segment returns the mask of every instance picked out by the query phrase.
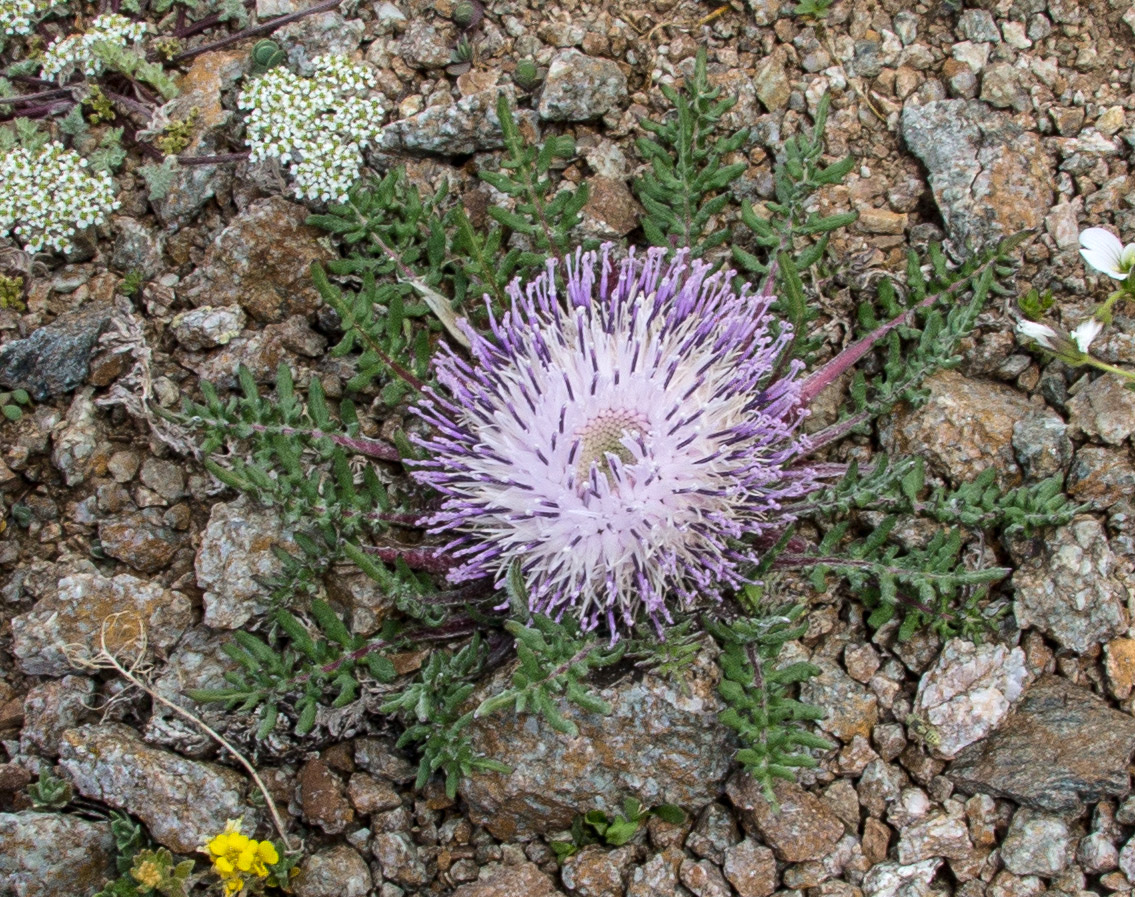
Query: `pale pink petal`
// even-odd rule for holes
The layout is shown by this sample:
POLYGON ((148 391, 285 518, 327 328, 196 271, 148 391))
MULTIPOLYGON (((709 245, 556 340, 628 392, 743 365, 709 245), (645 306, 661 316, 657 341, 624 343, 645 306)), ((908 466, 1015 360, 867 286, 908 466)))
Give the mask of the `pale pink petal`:
POLYGON ((1081 352, 1087 353, 1091 343, 1101 331, 1103 327, 1103 323, 1093 317, 1088 319, 1076 327, 1071 333, 1071 337, 1081 352))
POLYGON ((1097 270, 1117 279, 1125 279, 1127 274, 1123 267, 1124 248, 1122 242, 1115 235, 1103 228, 1090 228, 1080 233, 1081 254, 1087 263, 1097 270))
POLYGON ((1056 350, 1059 334, 1052 328, 1046 325, 1022 319, 1017 325, 1016 330, 1024 336, 1037 342, 1049 350, 1056 350))

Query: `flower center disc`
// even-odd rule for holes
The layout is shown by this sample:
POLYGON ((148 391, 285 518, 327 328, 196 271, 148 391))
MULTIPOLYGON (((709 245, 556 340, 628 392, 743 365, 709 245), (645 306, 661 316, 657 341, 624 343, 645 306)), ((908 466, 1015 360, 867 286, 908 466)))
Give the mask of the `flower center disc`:
POLYGON ((607 454, 613 455, 626 464, 634 460, 633 454, 622 442, 628 436, 634 437, 643 433, 648 429, 648 420, 640 413, 623 409, 608 409, 593 417, 575 433, 581 441, 577 473, 581 482, 587 482, 593 463, 614 485, 607 454))

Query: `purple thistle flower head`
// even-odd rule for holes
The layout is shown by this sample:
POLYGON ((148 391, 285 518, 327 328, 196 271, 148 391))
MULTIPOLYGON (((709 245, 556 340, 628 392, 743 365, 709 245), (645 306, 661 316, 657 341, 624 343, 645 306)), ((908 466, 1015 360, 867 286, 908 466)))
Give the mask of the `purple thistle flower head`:
POLYGON ((614 637, 645 618, 661 629, 675 607, 687 607, 745 584, 743 569, 754 560, 737 541, 744 536, 776 536, 789 522, 780 505, 817 487, 810 470, 789 468, 808 446, 796 432, 802 419, 800 363, 791 363, 777 376, 777 363, 791 336, 786 325, 775 336, 770 329, 770 295, 730 288, 731 272, 720 273, 682 253, 669 262, 661 249, 616 261, 606 246, 599 252, 580 252, 566 265, 566 296, 557 292, 554 261, 528 285, 511 284, 512 308, 482 336, 465 324, 473 363, 447 348, 436 363, 441 392, 431 392, 415 409, 434 431, 420 442, 433 456, 417 465, 415 477, 441 491, 445 502, 430 522, 432 532, 454 536, 446 549, 461 562, 449 575, 456 582, 490 575, 500 587, 514 561, 520 561, 534 613, 575 616, 587 630, 605 623, 614 637))

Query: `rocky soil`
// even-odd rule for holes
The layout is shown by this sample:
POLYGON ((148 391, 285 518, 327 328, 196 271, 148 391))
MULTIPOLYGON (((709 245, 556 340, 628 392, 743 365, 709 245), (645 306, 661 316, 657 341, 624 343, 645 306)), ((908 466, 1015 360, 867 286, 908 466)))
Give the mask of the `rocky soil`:
MULTIPOLYGON (((698 663, 682 689, 649 676, 610 684, 611 718, 577 715, 581 736, 568 740, 527 719, 498 719, 474 734, 479 746, 516 766, 513 776, 475 776, 452 801, 436 781, 414 793, 414 764, 364 718, 322 718, 323 744, 262 744, 261 771, 309 852, 294 891, 302 897, 381 895, 711 897, 1019 897, 1127 893, 1135 886, 1135 797, 1130 797, 1129 762, 1135 746, 1135 507, 1135 392, 1036 356, 1016 342, 1008 303, 988 309, 959 369, 932 378, 927 405, 886 419, 876 434, 882 448, 924 456, 935 474, 957 483, 992 465, 1007 487, 1061 473, 1084 512, 1066 526, 1005 549, 1016 572, 995 596, 1013 611, 995 637, 980 645, 921 636, 897 645, 892 627, 869 637, 861 613, 843 592, 813 596, 807 635, 791 649, 824 669, 802 697, 831 710, 819 727, 839 746, 797 784, 778 787, 779 812, 732 766, 729 731, 716 724, 712 663, 698 663), (625 793, 689 810, 684 826, 653 819, 627 846, 588 846, 560 865, 549 846, 583 809, 616 809, 625 793)), ((173 711, 82 665, 109 614, 131 610, 148 624, 146 663, 158 693, 199 710, 179 690, 217 684, 227 665, 220 644, 265 608, 264 578, 280 572, 272 547, 288 540, 274 514, 221 487, 195 459, 190 439, 138 401, 174 408, 204 378, 231 389, 241 362, 268 384, 280 360, 339 395, 347 369, 326 353, 331 333, 307 269, 332 253, 272 173, 243 163, 186 168, 167 198, 150 203, 132 160, 119 178, 121 211, 68 259, 36 264, 24 312, 0 309, 0 386, 29 388, 36 406, 21 422, 0 425, 0 895, 89 895, 113 872, 106 808, 128 809, 168 849, 189 855, 228 818, 266 819, 247 778, 173 711), (32 813, 25 788, 44 765, 72 783, 84 812, 32 813), (126 271, 141 270, 148 284, 132 301, 115 293, 126 271)), ((563 176, 592 185, 584 228, 610 238, 635 237, 639 210, 628 185, 642 164, 634 148, 639 118, 665 108, 658 87, 680 81, 704 46, 714 80, 740 99, 728 122, 754 129, 739 190, 756 203, 772 197, 772 165, 785 139, 807 127, 824 91, 833 92, 829 153, 859 160, 846 184, 822 195, 825 208, 859 211, 859 222, 831 246, 840 273, 825 284, 823 329, 830 350, 846 340, 851 288, 904 268, 906 249, 942 240, 959 256, 1025 227, 1033 231, 1019 285, 1054 290, 1057 320, 1074 327, 1110 289, 1079 260, 1078 230, 1103 225, 1135 240, 1130 168, 1135 137, 1135 10, 1119 0, 980 0, 976 3, 839 0, 821 25, 792 15, 793 2, 650 0, 487 2, 470 71, 446 73, 456 36, 448 1, 364 2, 290 23, 275 35, 297 67, 326 51, 361 56, 376 67, 392 119, 369 163, 379 172, 401 163, 425 186, 448 178, 471 210, 489 201, 473 175, 501 146, 492 111, 499 89, 514 94, 528 128, 574 134, 580 152, 563 176), (531 95, 515 87, 510 72, 525 57, 547 70, 543 86, 531 95)), ((193 154, 240 149, 235 90, 249 66, 247 45, 201 54, 184 74, 172 112, 199 107, 193 154)), ((373 631, 386 606, 364 582, 346 577, 335 586, 359 631, 373 631)), ((1095 345, 1106 362, 1135 365, 1135 321, 1127 307, 1095 345)), ((257 0, 262 21, 303 4, 257 0)), ((225 714, 209 707, 203 718, 225 729, 225 714)))

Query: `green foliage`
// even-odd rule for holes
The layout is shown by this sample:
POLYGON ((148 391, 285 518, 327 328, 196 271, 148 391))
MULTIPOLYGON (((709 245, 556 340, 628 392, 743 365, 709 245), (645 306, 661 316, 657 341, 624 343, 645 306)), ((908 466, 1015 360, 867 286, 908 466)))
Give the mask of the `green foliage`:
POLYGON ((26 306, 22 298, 25 281, 23 277, 0 274, 0 309, 12 309, 18 311, 24 311, 26 306))
POLYGON ((458 651, 434 651, 422 669, 417 680, 402 691, 386 700, 380 709, 385 713, 397 714, 407 725, 396 746, 416 745, 421 755, 416 787, 422 788, 434 772, 444 773, 447 793, 453 799, 459 780, 476 769, 507 773, 511 769, 501 762, 475 754, 465 730, 473 718, 473 710, 462 710, 474 688, 473 682, 484 667, 484 651, 480 637, 476 635, 458 651))
MULTIPOLYGON (((387 380, 382 399, 389 405, 397 404, 429 377, 430 335, 440 328, 429 303, 418 293, 415 283, 439 294, 457 285, 448 265, 446 228, 438 210, 447 193, 445 188, 424 199, 417 188, 408 184, 403 169, 396 169, 376 183, 354 187, 346 204, 330 204, 326 214, 309 216, 308 223, 337 235, 351 255, 312 269, 314 283, 326 303, 339 314, 344 338, 330 351, 333 357, 343 357, 361 348, 361 355, 354 361, 357 372, 347 385, 349 391, 361 391, 380 378, 387 380), (349 281, 349 289, 332 282, 327 274, 349 281)), ((464 299, 464 291, 458 288, 454 305, 464 299)))
POLYGON ((817 762, 808 750, 829 750, 835 746, 804 728, 803 723, 823 718, 823 711, 791 697, 790 691, 799 683, 819 674, 819 667, 801 661, 777 668, 776 660, 785 644, 803 635, 807 627, 798 623, 805 611, 803 604, 772 611, 762 616, 743 617, 730 622, 706 620, 706 627, 721 647, 720 661, 722 676, 718 690, 727 706, 718 719, 736 732, 743 746, 735 758, 763 789, 769 800, 775 803, 772 787, 775 779, 794 780, 796 769, 816 767, 817 762))
POLYGON ((95 41, 91 48, 92 55, 103 63, 106 68, 153 87, 166 101, 178 95, 177 83, 166 73, 160 63, 147 61, 138 49, 122 46, 111 41, 95 41))
POLYGON ((902 641, 926 627, 945 639, 959 634, 975 640, 987 632, 991 621, 982 614, 981 605, 990 584, 1005 578, 1011 570, 999 567, 966 568, 961 557, 965 544, 962 528, 952 527, 937 530, 925 544, 906 547, 889 539, 899 521, 897 516, 889 515, 867 535, 848 544, 843 544, 850 527, 850 521, 841 521, 827 532, 818 549, 820 563, 813 565, 813 586, 823 590, 828 573, 835 573, 846 578, 852 591, 870 612, 867 622, 872 629, 883 626, 898 616, 902 620, 897 637, 902 641))
POLYGON ((93 897, 138 897, 152 892, 140 890, 138 881, 131 874, 136 856, 152 852, 152 846, 143 826, 124 813, 112 810, 110 814, 110 827, 117 855, 115 861, 119 877, 106 883, 93 897))
POLYGON ((642 658, 635 666, 651 671, 655 675, 680 683, 682 674, 691 667, 704 645, 700 630, 695 627, 693 619, 687 618, 670 627, 658 638, 649 637, 631 640, 628 646, 628 654, 642 658))
POLYGON ((1063 479, 1058 475, 1002 493, 995 483, 996 471, 991 468, 956 488, 937 485, 925 497, 925 467, 923 458, 906 458, 894 463, 880 453, 868 471, 861 474, 857 463, 853 462, 842 480, 799 507, 802 513, 814 517, 846 514, 853 510, 877 510, 896 515, 909 514, 951 525, 959 525, 970 529, 993 530, 1008 536, 1031 536, 1040 528, 1066 524, 1085 507, 1072 505, 1063 491, 1063 479))
POLYGON ((841 183, 854 165, 854 158, 850 156, 831 164, 823 165, 824 135, 831 94, 825 94, 818 106, 812 132, 799 134, 787 140, 783 152, 774 169, 775 201, 767 202, 764 215, 748 202, 742 204, 741 221, 753 234, 763 258, 743 248, 740 234, 734 234, 732 253, 737 267, 749 277, 767 275, 775 264, 775 311, 792 326, 794 335, 792 355, 808 359, 819 344, 807 336, 808 326, 818 315, 818 307, 807 302, 802 277, 823 259, 832 233, 853 223, 859 216, 854 212, 822 216, 814 211, 814 195, 823 188, 841 183))
POLYGON ((623 846, 635 837, 643 825, 652 815, 676 826, 685 822, 686 814, 680 807, 670 804, 663 804, 653 808, 646 808, 636 798, 628 797, 623 800, 623 812, 613 817, 600 810, 591 810, 574 818, 571 829, 572 841, 552 841, 550 845, 561 863, 584 846, 599 843, 612 847, 623 846))
POLYGON ((514 619, 505 623, 505 629, 514 637, 518 656, 518 664, 508 689, 483 701, 477 709, 475 716, 485 716, 510 705, 517 714, 530 711, 539 714, 558 732, 574 737, 579 734, 576 724, 562 714, 556 705, 559 696, 590 713, 609 714, 611 708, 607 702, 587 690, 585 683, 592 670, 611 665, 621 659, 626 649, 626 642, 605 646, 594 636, 581 632, 578 622, 567 617, 562 622, 528 611, 529 599, 518 562, 508 571, 507 588, 514 619), (517 621, 527 618, 527 624, 517 621))
POLYGON ((167 156, 162 162, 143 165, 139 167, 139 172, 143 178, 148 188, 148 199, 152 202, 160 201, 167 196, 173 187, 180 167, 175 156, 167 156))
POLYGON ((908 311, 908 322, 891 330, 882 342, 886 353, 881 372, 872 376, 869 383, 862 370, 855 373, 850 388, 854 414, 861 420, 872 419, 892 409, 901 400, 918 407, 929 394, 919 388, 924 378, 937 371, 955 366, 962 359, 957 351, 961 340, 970 334, 989 296, 1008 294, 1015 269, 1012 254, 1025 237, 1022 233, 1006 239, 984 256, 964 263, 958 270, 951 270, 939 247, 931 245, 926 262, 930 276, 923 274, 923 262, 913 250, 908 256, 904 302, 889 277, 880 281, 875 301, 863 302, 858 309, 859 322, 868 335, 880 327, 877 311, 892 319, 908 311))
POLYGON ((117 287, 117 292, 123 296, 130 297, 137 295, 142 288, 145 282, 145 278, 142 272, 138 269, 130 269, 124 276, 122 280, 117 287))
POLYGON ((55 775, 52 771, 45 766, 41 770, 37 781, 28 786, 27 793, 34 809, 44 811, 61 810, 69 804, 74 797, 74 789, 67 780, 55 775))
POLYGON ((1029 319, 1035 321, 1040 321, 1053 306, 1055 299, 1051 289, 1041 293, 1035 288, 1031 288, 1025 295, 1018 300, 1019 307, 1024 315, 1029 319))
POLYGON ((634 184, 635 192, 647 213, 642 221, 643 233, 652 245, 688 248, 694 257, 699 257, 725 242, 731 236, 725 226, 706 232, 710 223, 730 202, 729 187, 747 168, 746 161, 723 165, 723 158, 741 149, 750 134, 746 128, 726 137, 714 137, 722 117, 737 101, 733 98, 719 99, 720 89, 711 87, 707 75, 705 49, 700 49, 697 56, 694 73, 680 91, 664 86, 660 89, 675 108, 675 115, 664 123, 641 119, 640 124, 653 137, 640 137, 636 143, 637 149, 651 169, 634 184))
POLYGON ((23 407, 30 405, 30 396, 24 389, 0 392, 0 418, 9 421, 19 421, 23 415, 23 407))
POLYGON ((800 17, 821 20, 825 18, 835 0, 801 0, 792 10, 793 14, 800 17))
POLYGON ((186 693, 196 701, 224 702, 228 708, 247 712, 259 708, 260 722, 256 736, 262 740, 275 729, 281 707, 286 702, 295 716, 295 732, 304 736, 314 729, 319 707, 326 704, 333 708, 343 707, 357 700, 361 682, 391 683, 397 676, 390 660, 378 651, 388 643, 381 639, 369 642, 363 637, 351 634, 341 619, 325 601, 314 599, 311 603, 311 622, 307 624, 289 610, 277 609, 274 619, 278 631, 287 636, 287 645, 275 638, 272 643, 245 631, 235 631, 233 641, 224 646, 225 653, 237 663, 239 668, 224 675, 230 687, 218 689, 196 689, 186 693))
POLYGON ((285 62, 287 57, 278 43, 270 39, 262 39, 255 44, 251 53, 251 65, 250 74, 254 75, 261 74, 285 62))
POLYGON ((502 94, 498 100, 497 113, 506 150, 500 172, 480 171, 480 177, 499 191, 515 199, 517 203, 512 211, 497 206, 489 208, 489 215, 508 231, 528 238, 532 250, 520 252, 516 258, 517 268, 540 268, 548 255, 565 258, 577 245, 570 232, 581 221, 581 213, 589 198, 586 184, 557 191, 557 180, 550 175, 557 160, 568 160, 575 156, 574 140, 569 135, 549 136, 540 147, 528 145, 515 122, 507 97, 502 94))

